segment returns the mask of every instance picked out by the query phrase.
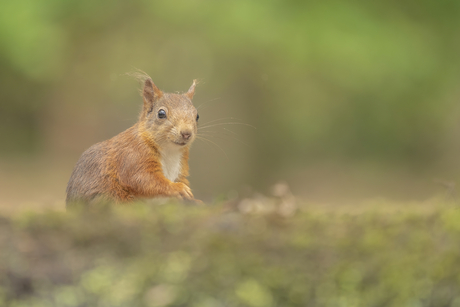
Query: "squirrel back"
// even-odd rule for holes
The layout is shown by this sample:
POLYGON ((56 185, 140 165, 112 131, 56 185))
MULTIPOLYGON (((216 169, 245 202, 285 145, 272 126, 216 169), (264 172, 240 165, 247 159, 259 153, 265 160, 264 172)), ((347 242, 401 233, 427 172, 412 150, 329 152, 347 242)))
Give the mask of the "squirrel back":
POLYGON ((144 104, 137 123, 125 131, 110 139, 94 145, 84 152, 78 161, 72 173, 66 190, 67 196, 66 201, 67 205, 78 202, 89 203, 101 198, 118 202, 125 202, 140 198, 165 197, 176 197, 182 199, 194 200, 187 178, 189 174, 188 160, 190 147, 197 134, 197 124, 199 116, 192 102, 196 84, 195 79, 187 93, 182 94, 164 93, 147 77, 144 82, 142 94, 144 104))

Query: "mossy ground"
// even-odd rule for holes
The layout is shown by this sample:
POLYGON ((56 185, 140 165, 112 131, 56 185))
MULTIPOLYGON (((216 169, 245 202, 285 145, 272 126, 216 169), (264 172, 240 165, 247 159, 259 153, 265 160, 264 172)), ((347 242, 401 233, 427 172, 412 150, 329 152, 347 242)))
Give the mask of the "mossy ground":
POLYGON ((141 204, 123 208, 105 207, 98 210, 71 212, 23 213, 0 219, 0 306, 204 306, 408 306, 460 306, 460 211, 455 204, 435 201, 418 209, 416 204, 391 204, 367 207, 351 214, 343 211, 337 212, 306 204, 300 204, 296 213, 284 216, 275 210, 242 211, 236 206, 229 206, 222 203, 204 206, 170 203, 156 206, 141 204))

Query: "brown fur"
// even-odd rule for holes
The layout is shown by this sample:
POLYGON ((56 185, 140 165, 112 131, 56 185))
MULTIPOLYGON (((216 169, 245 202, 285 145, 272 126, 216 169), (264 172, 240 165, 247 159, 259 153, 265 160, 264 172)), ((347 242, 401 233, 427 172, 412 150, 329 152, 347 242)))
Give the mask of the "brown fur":
POLYGON ((197 128, 197 112, 191 101, 194 95, 195 85, 195 80, 188 92, 183 94, 174 94, 164 93, 156 87, 150 78, 146 76, 143 89, 143 95, 144 105, 138 121, 135 125, 111 139, 95 144, 82 154, 73 171, 66 190, 67 194, 66 203, 82 202, 87 203, 103 198, 119 202, 125 202, 140 198, 165 197, 175 197, 183 199, 194 199, 187 178, 189 172, 188 159, 190 146, 196 136, 197 128), (180 170, 176 180, 170 181, 163 172, 162 160, 168 152, 166 148, 180 154, 180 170), (161 119, 158 115, 159 110, 165 110, 167 118, 161 119))

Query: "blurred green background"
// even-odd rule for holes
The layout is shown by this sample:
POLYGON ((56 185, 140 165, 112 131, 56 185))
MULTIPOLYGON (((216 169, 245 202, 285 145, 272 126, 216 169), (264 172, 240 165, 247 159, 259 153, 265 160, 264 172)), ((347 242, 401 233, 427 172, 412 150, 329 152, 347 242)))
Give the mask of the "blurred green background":
POLYGON ((45 203, 62 208, 67 180, 80 154, 94 143, 110 138, 135 123, 142 101, 137 92, 139 84, 124 74, 138 68, 148 73, 159 88, 167 92, 186 91, 195 77, 202 81, 197 89, 194 102, 199 108, 200 122, 227 123, 207 129, 206 136, 215 144, 197 140, 193 147, 191 158, 191 182, 196 197, 208 200, 229 193, 242 192, 248 186, 264 192, 272 184, 280 180, 287 181, 295 194, 315 201, 342 201, 374 197, 423 199, 443 189, 434 182, 434 178, 455 182, 459 176, 460 124, 460 2, 452 0, 430 1, 225 1, 191 0, 184 1, 0 0, 0 206, 17 206, 45 203))

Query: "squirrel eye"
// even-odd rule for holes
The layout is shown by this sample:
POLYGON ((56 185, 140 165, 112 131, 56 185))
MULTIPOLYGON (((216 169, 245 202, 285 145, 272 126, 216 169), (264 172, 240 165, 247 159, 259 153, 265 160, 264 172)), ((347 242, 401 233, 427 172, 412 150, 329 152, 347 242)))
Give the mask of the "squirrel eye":
POLYGON ((166 112, 162 109, 161 108, 158 112, 158 118, 166 118, 166 112))
POLYGON ((197 114, 196 121, 200 120, 199 119, 199 114, 197 114))

